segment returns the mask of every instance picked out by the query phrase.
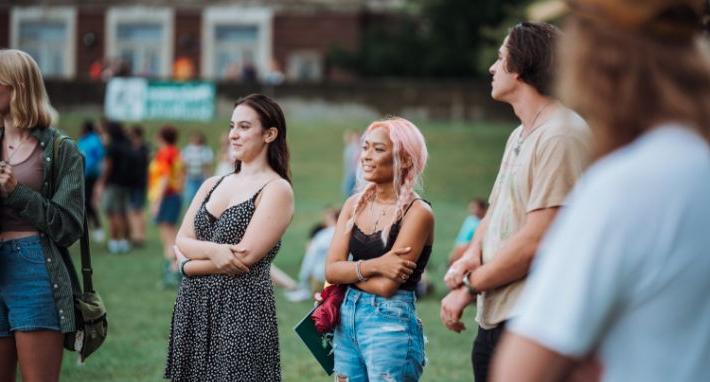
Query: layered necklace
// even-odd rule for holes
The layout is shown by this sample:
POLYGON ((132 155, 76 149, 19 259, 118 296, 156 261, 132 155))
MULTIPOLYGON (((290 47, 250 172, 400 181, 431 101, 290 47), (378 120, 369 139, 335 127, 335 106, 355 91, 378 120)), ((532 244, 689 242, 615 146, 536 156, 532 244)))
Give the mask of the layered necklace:
POLYGON ((515 155, 519 155, 522 144, 527 137, 540 125, 536 125, 538 119, 541 114, 549 105, 553 103, 553 101, 549 101, 539 109, 535 116, 531 125, 532 126, 528 134, 524 136, 524 129, 522 129, 519 135, 514 151, 515 155))
POLYGON ((380 221, 387 213, 389 209, 389 206, 393 205, 395 204, 393 203, 382 203, 376 202, 374 198, 370 204, 370 215, 375 218, 374 227, 373 232, 377 232, 380 221), (376 215, 374 211, 374 207, 375 203, 383 205, 383 207, 381 213, 377 214, 376 215), (387 208, 384 208, 384 206, 388 206, 387 208))

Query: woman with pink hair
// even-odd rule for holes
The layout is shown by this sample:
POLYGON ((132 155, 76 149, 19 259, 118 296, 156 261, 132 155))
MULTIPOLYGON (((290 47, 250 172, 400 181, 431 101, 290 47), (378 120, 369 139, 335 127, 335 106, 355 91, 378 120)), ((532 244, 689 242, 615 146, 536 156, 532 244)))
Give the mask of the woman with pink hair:
POLYGON ((340 312, 340 322, 334 333, 335 369, 337 380, 386 380, 409 381, 419 380, 425 364, 423 333, 421 323, 415 312, 415 288, 430 257, 434 236, 434 217, 430 206, 415 193, 414 189, 421 176, 427 162, 427 151, 424 138, 414 124, 402 118, 393 118, 372 122, 363 136, 359 168, 365 183, 361 191, 348 199, 343 206, 326 264, 326 278, 329 283, 348 285, 340 312))

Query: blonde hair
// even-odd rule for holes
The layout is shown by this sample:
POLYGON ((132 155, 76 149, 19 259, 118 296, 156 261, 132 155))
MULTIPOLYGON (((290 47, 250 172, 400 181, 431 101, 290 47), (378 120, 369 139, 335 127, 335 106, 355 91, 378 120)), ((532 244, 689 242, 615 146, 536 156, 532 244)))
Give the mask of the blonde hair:
POLYGON ((710 141, 710 59, 707 37, 698 36, 693 40, 673 44, 640 34, 627 32, 620 29, 598 23, 573 15, 568 20, 560 51, 561 71, 558 84, 560 97, 565 103, 579 112, 590 124, 596 136, 595 157, 600 157, 631 142, 646 131, 661 123, 675 121, 686 123, 698 131, 706 140, 710 141))
MULTIPOLYGON (((11 87, 10 114, 12 122, 16 128, 48 127, 52 124, 51 110, 43 79, 38 65, 30 55, 22 51, 13 49, 1 49, 0 54, 0 84, 11 87)), ((0 118, 0 127, 4 127, 4 122, 0 118)))
MULTIPOLYGON (((365 134, 376 129, 386 129, 393 146, 393 165, 394 171, 392 183, 396 198, 396 206, 395 213, 390 222, 382 232, 382 240, 386 244, 391 226, 397 221, 402 218, 406 207, 417 197, 414 191, 421 181, 421 176, 426 166, 428 153, 424 137, 416 126, 408 120, 398 117, 393 117, 387 119, 375 121, 368 127, 365 134)), ((353 207, 352 215, 348 223, 348 231, 353 228, 357 214, 363 210, 369 201, 374 200, 375 194, 375 183, 366 183, 358 195, 353 207)))

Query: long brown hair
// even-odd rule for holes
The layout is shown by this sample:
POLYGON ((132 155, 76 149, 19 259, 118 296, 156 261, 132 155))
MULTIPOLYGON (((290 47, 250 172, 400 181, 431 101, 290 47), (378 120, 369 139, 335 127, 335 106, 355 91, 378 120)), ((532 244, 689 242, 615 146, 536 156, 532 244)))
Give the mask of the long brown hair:
MULTIPOLYGON (((281 107, 273 99, 261 94, 251 94, 236 101, 234 108, 240 105, 245 105, 253 109, 258 115, 262 128, 267 129, 272 127, 277 129, 278 133, 275 140, 268 144, 267 160, 271 168, 284 179, 291 183, 291 175, 289 165, 289 160, 290 156, 287 141, 287 128, 285 118, 281 107)), ((241 161, 237 160, 235 164, 235 172, 239 172, 241 168, 241 161)))
POLYGON ((698 131, 706 140, 710 141, 710 57, 707 38, 699 35, 684 42, 669 43, 638 33, 633 33, 573 15, 568 18, 560 50, 561 70, 558 87, 560 98, 568 105, 576 110, 588 121, 596 136, 595 157, 600 157, 631 142, 646 131, 660 123, 674 121, 685 123, 698 131))

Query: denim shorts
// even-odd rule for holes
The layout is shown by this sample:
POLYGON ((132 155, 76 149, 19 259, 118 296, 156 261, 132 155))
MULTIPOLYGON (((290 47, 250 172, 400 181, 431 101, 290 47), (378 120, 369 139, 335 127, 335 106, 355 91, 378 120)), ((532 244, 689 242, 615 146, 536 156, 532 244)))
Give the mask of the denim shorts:
POLYGON ((133 187, 129 188, 128 193, 128 206, 130 210, 136 211, 143 210, 145 206, 146 202, 146 187, 133 187))
POLYGON ((60 323, 46 266, 42 246, 38 235, 24 238, 0 242, 0 337, 10 337, 14 331, 25 331, 48 330, 60 331, 60 323))
POLYGON ((169 224, 176 225, 178 221, 180 213, 181 207, 181 196, 177 194, 171 194, 169 195, 165 195, 162 199, 156 215, 154 221, 157 224, 169 224))
POLYGON ((418 381, 422 374, 425 363, 424 337, 421 322, 416 316, 415 307, 416 298, 413 291, 398 290, 391 298, 385 298, 352 288, 347 290, 340 312, 340 323, 334 334, 334 355, 335 361, 334 370, 336 377, 345 376, 349 382, 384 381, 418 381))

